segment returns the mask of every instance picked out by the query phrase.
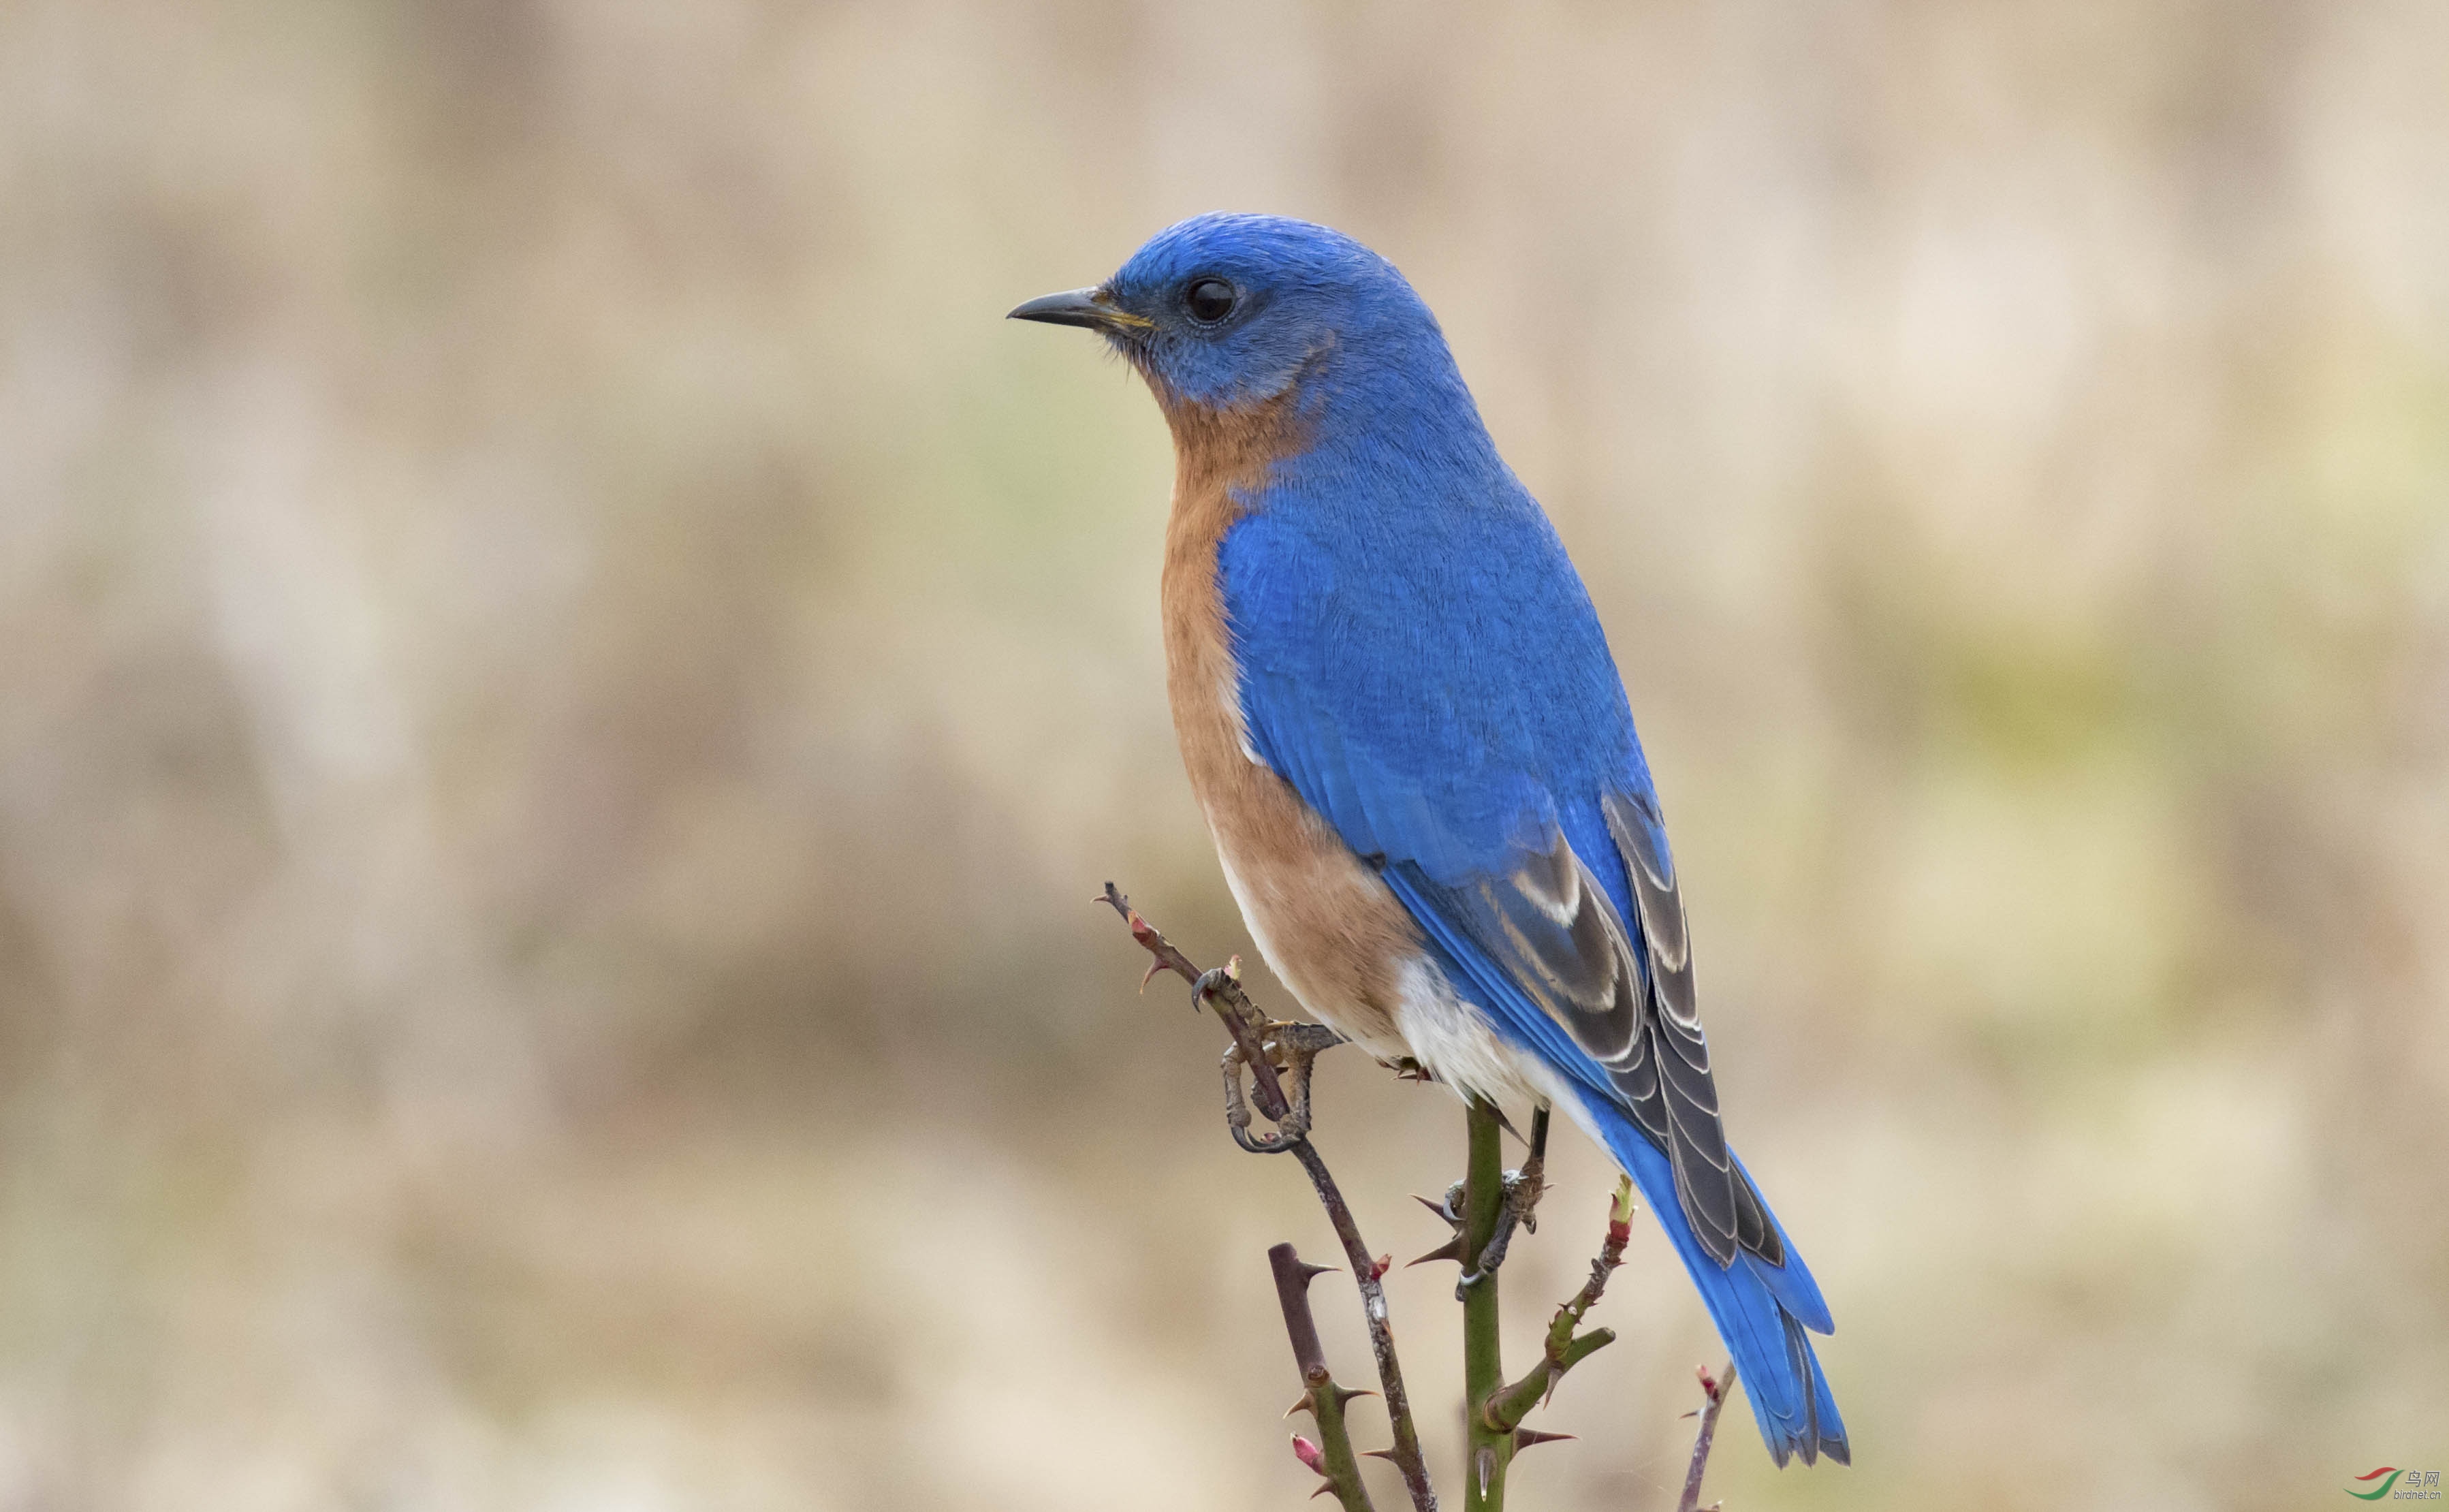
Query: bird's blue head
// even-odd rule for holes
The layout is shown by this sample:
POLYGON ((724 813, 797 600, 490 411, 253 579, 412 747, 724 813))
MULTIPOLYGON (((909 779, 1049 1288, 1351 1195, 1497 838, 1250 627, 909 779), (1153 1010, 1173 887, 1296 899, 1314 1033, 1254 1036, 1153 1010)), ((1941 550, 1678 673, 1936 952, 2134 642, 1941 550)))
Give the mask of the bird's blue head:
POLYGON ((1216 213, 1186 220, 1155 235, 1103 284, 1032 300, 1010 312, 1012 318, 1095 328, 1146 377, 1163 405, 1228 410, 1270 400, 1298 386, 1345 394, 1360 388, 1450 392, 1468 405, 1435 318, 1392 263, 1346 235, 1311 223, 1278 217, 1216 213))

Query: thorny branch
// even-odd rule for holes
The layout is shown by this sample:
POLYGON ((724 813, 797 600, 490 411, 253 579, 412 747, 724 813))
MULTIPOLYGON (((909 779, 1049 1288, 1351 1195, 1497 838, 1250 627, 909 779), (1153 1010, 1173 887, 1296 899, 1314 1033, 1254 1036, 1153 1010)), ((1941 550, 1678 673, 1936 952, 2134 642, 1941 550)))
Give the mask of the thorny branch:
MULTIPOLYGON (((1419 1199, 1455 1229, 1451 1241, 1412 1264, 1449 1258, 1462 1265, 1456 1294, 1464 1303, 1468 1450, 1465 1505, 1475 1512, 1502 1512, 1506 1470, 1520 1449, 1571 1436, 1538 1432, 1521 1425, 1573 1367, 1615 1339, 1611 1328, 1577 1331, 1624 1258, 1633 1203, 1630 1180, 1621 1180, 1610 1204, 1606 1238, 1582 1289, 1559 1308, 1545 1336, 1540 1363, 1519 1381, 1504 1384, 1498 1353, 1496 1277, 1516 1229, 1535 1231, 1535 1209, 1543 1192, 1550 1109, 1536 1109, 1527 1159, 1517 1171, 1501 1171, 1499 1131, 1512 1129, 1494 1106, 1475 1098, 1469 1107, 1470 1154, 1466 1176, 1438 1200, 1419 1199)), ((1318 1055, 1344 1041, 1323 1026, 1267 1020, 1239 984, 1239 960, 1203 973, 1109 882, 1103 897, 1153 959, 1141 985, 1168 970, 1193 985, 1193 1006, 1213 1008, 1234 1041, 1223 1061, 1228 1131, 1241 1148, 1258 1153, 1292 1153, 1302 1163, 1345 1250, 1359 1286, 1395 1442, 1391 1451, 1368 1451, 1399 1468, 1416 1512, 1434 1512, 1438 1503, 1427 1475, 1393 1341, 1381 1279, 1390 1261, 1371 1256, 1341 1193, 1309 1138, 1311 1070, 1318 1055), (1271 1134, 1253 1134, 1251 1104, 1276 1127, 1271 1134)), ((1294 1436, 1295 1454, 1323 1478, 1316 1495, 1334 1494, 1347 1512, 1368 1512, 1372 1505, 1359 1477, 1342 1408, 1358 1392, 1335 1384, 1324 1361, 1307 1298, 1308 1282, 1326 1269, 1302 1262, 1289 1243, 1270 1250, 1281 1306, 1305 1391, 1293 1409, 1312 1412, 1321 1441, 1294 1436)), ((1730 1362, 1721 1381, 1697 1371, 1707 1400, 1677 1512, 1700 1512, 1698 1499, 1721 1408, 1735 1377, 1730 1362)))
MULTIPOLYGON (((1700 1422, 1684 1488, 1678 1502, 1677 1512, 1702 1512, 1698 1501, 1721 1410, 1736 1378, 1736 1366, 1729 1360, 1724 1367, 1723 1380, 1713 1380, 1705 1365, 1695 1371, 1707 1403, 1700 1413, 1700 1422)), ((1708 1512, 1715 1512, 1720 1503, 1713 1503, 1708 1512)))
POLYGON ((1603 1293, 1611 1272, 1621 1265, 1633 1209, 1631 1180, 1622 1177, 1610 1205, 1607 1231, 1599 1255, 1591 1262, 1591 1275, 1576 1295, 1558 1308, 1546 1335, 1542 1361, 1524 1377, 1487 1398, 1479 1412, 1489 1428, 1499 1432, 1515 1428, 1529 1412, 1547 1401, 1563 1376, 1575 1365, 1616 1338, 1612 1330, 1603 1328, 1577 1336, 1576 1328, 1603 1293))
MULTIPOLYGON (((1359 1293, 1393 1438, 1393 1447, 1384 1454, 1399 1470, 1416 1512, 1437 1512, 1438 1502, 1427 1473, 1394 1341, 1381 1280, 1386 1263, 1371 1256, 1348 1205, 1323 1161, 1307 1138, 1308 1061, 1327 1046, 1283 1052, 1298 1067, 1299 1108, 1284 1095, 1266 1049, 1272 1026, 1247 998, 1233 970, 1203 973, 1136 911, 1110 882, 1101 900, 1114 909, 1154 960, 1143 983, 1168 970, 1193 984, 1194 1006, 1212 1007, 1232 1036, 1239 1065, 1249 1067, 1260 1112, 1279 1125, 1275 1135, 1249 1136, 1245 1122, 1232 1131, 1244 1149, 1289 1149, 1302 1165, 1343 1248, 1359 1293), (1299 1112, 1298 1126, 1287 1122, 1299 1112)), ((1228 1124, 1240 1096, 1238 1066, 1228 1057, 1228 1124)))
POLYGON ((1303 1382, 1303 1394, 1287 1412, 1307 1410, 1315 1421, 1321 1437, 1316 1444, 1296 1434, 1292 1444, 1297 1457, 1323 1478, 1320 1493, 1332 1492, 1346 1512, 1374 1512, 1374 1506, 1362 1483, 1344 1417, 1344 1403, 1360 1393, 1336 1384, 1323 1356, 1306 1293, 1311 1279, 1331 1269, 1302 1262, 1293 1245, 1282 1242, 1271 1248, 1269 1257, 1291 1347, 1303 1382))
MULTIPOLYGON (((1468 1153, 1458 1229, 1464 1269, 1456 1289, 1463 1305, 1466 1404, 1482 1401, 1502 1380, 1498 1270, 1493 1261, 1501 1260, 1510 1195, 1502 1168, 1501 1114, 1486 1099, 1473 1098, 1467 1112, 1468 1153)), ((1466 1409, 1467 1458, 1463 1505, 1467 1512, 1494 1512, 1504 1503, 1505 1473, 1516 1449, 1511 1435, 1491 1429, 1478 1412, 1466 1409)))

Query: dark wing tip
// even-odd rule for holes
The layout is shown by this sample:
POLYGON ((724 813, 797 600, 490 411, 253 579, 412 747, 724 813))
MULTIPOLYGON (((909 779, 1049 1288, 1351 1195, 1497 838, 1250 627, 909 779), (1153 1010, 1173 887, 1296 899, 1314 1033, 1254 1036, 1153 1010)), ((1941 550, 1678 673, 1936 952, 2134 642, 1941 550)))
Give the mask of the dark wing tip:
POLYGON ((1767 1264, 1782 1267, 1785 1260, 1784 1246, 1776 1226, 1768 1220, 1765 1204, 1746 1173, 1737 1169, 1735 1192, 1737 1240, 1742 1249, 1759 1256, 1767 1264))

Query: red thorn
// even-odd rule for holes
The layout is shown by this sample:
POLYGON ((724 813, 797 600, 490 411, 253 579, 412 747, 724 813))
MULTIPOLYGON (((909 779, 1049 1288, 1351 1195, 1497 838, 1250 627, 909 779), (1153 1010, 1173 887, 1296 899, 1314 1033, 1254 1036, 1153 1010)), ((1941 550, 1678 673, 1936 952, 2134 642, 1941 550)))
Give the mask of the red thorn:
POLYGON ((1292 1438, 1292 1448, 1297 1458, 1309 1469, 1323 1476, 1326 1472, 1322 1451, 1320 1445, 1296 1433, 1292 1438))
POLYGON ((1375 1281, 1382 1278, 1392 1267, 1391 1252, 1379 1256, 1374 1261, 1370 1269, 1369 1279, 1375 1281))

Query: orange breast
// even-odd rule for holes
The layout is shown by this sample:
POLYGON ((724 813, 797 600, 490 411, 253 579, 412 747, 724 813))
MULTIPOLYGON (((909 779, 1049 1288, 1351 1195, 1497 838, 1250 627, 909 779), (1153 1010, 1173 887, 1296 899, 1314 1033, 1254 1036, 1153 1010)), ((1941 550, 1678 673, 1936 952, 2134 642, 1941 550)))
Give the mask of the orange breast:
POLYGON ((1218 572, 1218 547, 1242 509, 1237 497, 1253 492, 1289 446, 1287 405, 1279 400, 1228 413, 1171 402, 1166 406, 1176 442, 1178 473, 1167 530, 1162 592, 1170 708, 1186 766, 1244 919, 1270 963, 1313 1015, 1384 1057, 1404 1053, 1395 1024, 1400 964, 1417 957, 1422 944, 1417 926, 1385 885, 1284 781, 1249 753, 1218 572))

